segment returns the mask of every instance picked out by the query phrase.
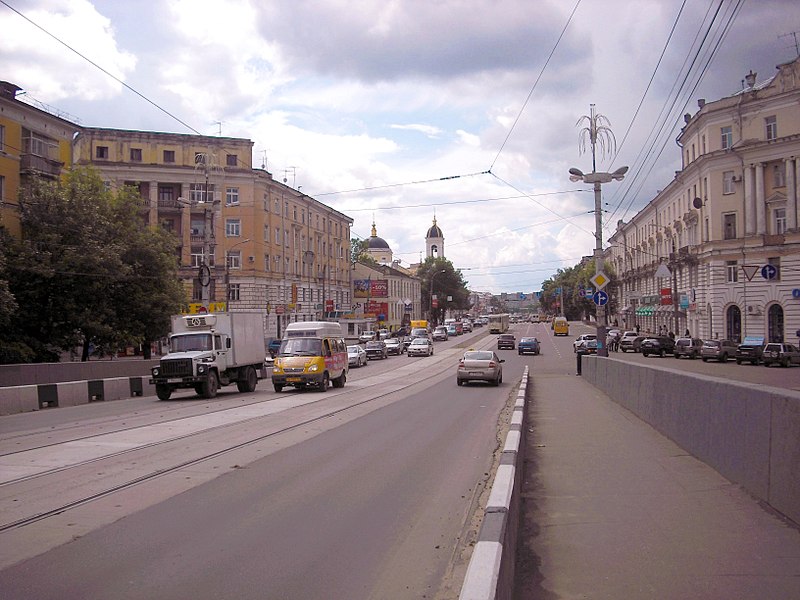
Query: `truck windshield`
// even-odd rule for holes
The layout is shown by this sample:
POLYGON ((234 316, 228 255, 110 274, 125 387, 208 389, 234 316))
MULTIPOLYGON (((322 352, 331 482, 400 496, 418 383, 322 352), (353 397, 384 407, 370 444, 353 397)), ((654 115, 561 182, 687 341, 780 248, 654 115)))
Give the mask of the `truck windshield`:
POLYGON ((280 352, 281 356, 293 355, 306 356, 319 356, 322 352, 322 345, 320 339, 312 338, 290 338, 283 341, 280 352))
POLYGON ((201 334, 194 334, 173 336, 170 340, 170 352, 205 351, 210 351, 213 349, 212 344, 212 337, 210 333, 203 333, 201 334))

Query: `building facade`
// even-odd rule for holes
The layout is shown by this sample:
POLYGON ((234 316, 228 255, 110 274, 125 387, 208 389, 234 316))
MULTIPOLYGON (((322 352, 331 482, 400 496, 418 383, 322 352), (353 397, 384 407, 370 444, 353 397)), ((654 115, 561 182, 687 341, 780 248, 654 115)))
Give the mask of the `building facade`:
POLYGON ((412 319, 422 319, 421 296, 421 284, 419 279, 394 265, 357 262, 354 266, 353 274, 354 280, 354 301, 352 318, 365 318, 371 325, 371 329, 384 328, 395 331, 402 327, 408 327, 412 319))
POLYGON ((353 219, 273 179, 269 172, 252 168, 252 141, 244 139, 93 128, 84 128, 74 141, 75 164, 95 166, 111 188, 134 187, 142 198, 141 216, 144 224, 161 227, 175 235, 176 256, 187 291, 190 311, 259 310, 265 315, 265 337, 280 337, 287 322, 320 319, 326 314, 351 307, 350 230, 353 219))
POLYGON ((0 223, 12 236, 20 237, 21 233, 18 195, 20 188, 28 178, 36 176, 47 179, 55 179, 61 176, 64 169, 72 165, 72 139, 79 130, 79 126, 52 113, 15 99, 20 88, 12 83, 0 81, 0 223))
POLYGON ((762 337, 766 340, 794 342, 800 327, 800 231, 798 227, 798 197, 800 193, 800 59, 778 66, 775 76, 759 84, 754 73, 747 74, 742 91, 713 102, 698 101, 699 112, 684 117, 685 124, 677 140, 682 152, 682 167, 672 182, 628 222, 619 222, 604 256, 617 275, 618 321, 624 327, 656 332, 663 326, 679 335, 688 330, 694 337, 741 340, 746 336, 762 337))

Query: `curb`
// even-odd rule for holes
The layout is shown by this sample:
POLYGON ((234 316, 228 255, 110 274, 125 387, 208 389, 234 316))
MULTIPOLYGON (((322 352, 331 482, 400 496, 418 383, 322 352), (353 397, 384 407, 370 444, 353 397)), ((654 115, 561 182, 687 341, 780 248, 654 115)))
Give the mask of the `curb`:
POLYGON ((530 368, 526 366, 524 370, 498 468, 493 481, 478 537, 459 596, 459 600, 492 600, 498 598, 510 598, 513 592, 515 552, 519 517, 521 475, 523 455, 522 436, 525 418, 526 394, 530 368))

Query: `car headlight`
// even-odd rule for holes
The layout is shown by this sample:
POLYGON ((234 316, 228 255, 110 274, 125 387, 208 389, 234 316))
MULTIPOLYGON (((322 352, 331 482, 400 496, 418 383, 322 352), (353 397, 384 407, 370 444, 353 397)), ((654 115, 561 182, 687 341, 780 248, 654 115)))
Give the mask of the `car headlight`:
POLYGON ((206 373, 207 369, 207 366, 203 364, 199 364, 197 370, 198 374, 202 374, 206 373))
POLYGON ((315 363, 308 367, 308 371, 311 372, 317 372, 319 369, 319 365, 315 363))
POLYGON ((151 371, 153 376, 157 378, 160 372, 160 371, 159 367, 153 367, 151 371))

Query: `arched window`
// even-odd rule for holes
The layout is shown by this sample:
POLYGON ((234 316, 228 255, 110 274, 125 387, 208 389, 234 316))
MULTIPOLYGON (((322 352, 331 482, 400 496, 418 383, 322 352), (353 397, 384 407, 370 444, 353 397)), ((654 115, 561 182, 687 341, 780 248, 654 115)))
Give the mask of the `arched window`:
POLYGON ((768 342, 779 343, 784 342, 784 314, 782 306, 776 303, 770 306, 767 312, 767 324, 768 342))
POLYGON ((741 325, 742 321, 741 316, 741 311, 739 307, 735 305, 731 305, 726 312, 726 338, 736 343, 741 343, 741 325))

